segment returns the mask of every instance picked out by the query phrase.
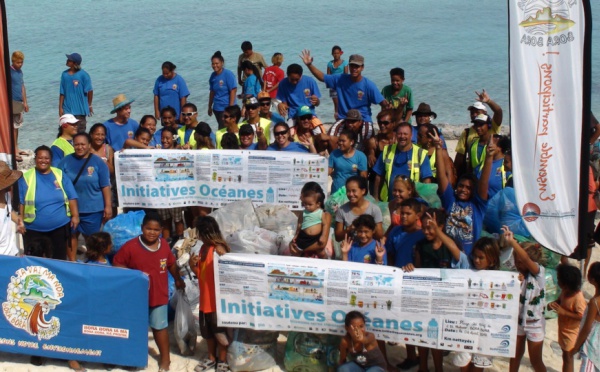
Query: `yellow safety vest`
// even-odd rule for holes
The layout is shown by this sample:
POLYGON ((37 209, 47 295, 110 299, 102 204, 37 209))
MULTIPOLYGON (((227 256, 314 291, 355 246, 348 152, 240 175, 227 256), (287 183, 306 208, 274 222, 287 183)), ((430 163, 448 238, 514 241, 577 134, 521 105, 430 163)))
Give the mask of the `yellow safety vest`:
MULTIPOLYGON (((397 145, 393 144, 394 145, 386 145, 383 150, 383 156, 385 171, 385 184, 380 193, 380 201, 388 201, 388 190, 390 185, 392 172, 394 157, 395 157, 397 145)), ((417 183, 420 179, 420 168, 427 156, 427 152, 421 148, 413 144, 412 147, 412 156, 411 161, 408 165, 410 172, 410 179, 417 183)))
MULTIPOLYGON (((215 133, 216 141, 216 148, 218 149, 222 149, 221 141, 224 134, 227 133, 227 128, 222 128, 215 133)), ((239 133, 240 132, 236 133, 235 134, 238 140, 238 144, 240 144, 239 133)))
MULTIPOLYGON (((262 127, 264 136, 265 136, 268 145, 271 143, 270 132, 272 121, 268 119, 264 118, 260 118, 259 122, 261 127, 262 127)), ((248 120, 244 120, 240 125, 246 124, 250 124, 246 121, 248 120)), ((255 134, 254 140, 255 144, 258 140, 257 137, 255 134)), ((255 126, 257 124, 252 124, 251 125, 255 126)))
MULTIPOLYGON (((23 177, 28 187, 24 200, 24 222, 31 223, 35 220, 36 216, 35 198, 36 190, 36 171, 34 167, 24 173, 23 177)), ((50 168, 55 177, 57 182, 63 193, 67 215, 69 217, 71 216, 68 198, 62 184, 63 172, 59 169, 51 166, 50 168)))
POLYGON ((52 144, 52 146, 55 146, 62 150, 64 154, 64 157, 73 153, 74 153, 74 146, 65 139, 61 137, 58 137, 52 144))
POLYGON ((430 157, 430 165, 433 177, 436 178, 437 178, 436 158, 436 150, 435 148, 431 156, 430 157))
POLYGON ((487 145, 484 146, 481 156, 478 159, 477 154, 478 146, 479 142, 479 138, 477 138, 471 145, 470 151, 471 165, 473 170, 474 170, 485 162, 487 145))
MULTIPOLYGON (((182 127, 178 129, 177 133, 178 139, 177 139, 180 145, 183 146, 186 144, 185 141, 186 126, 182 126, 182 127)), ((189 138, 188 143, 189 144, 191 148, 196 148, 196 141, 194 137, 195 132, 195 128, 191 134, 189 138)))

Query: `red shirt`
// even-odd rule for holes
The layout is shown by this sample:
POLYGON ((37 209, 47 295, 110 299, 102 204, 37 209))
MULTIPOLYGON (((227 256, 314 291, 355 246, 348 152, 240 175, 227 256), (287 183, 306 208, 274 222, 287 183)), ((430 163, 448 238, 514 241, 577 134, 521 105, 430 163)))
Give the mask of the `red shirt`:
POLYGON ((168 244, 165 239, 160 238, 159 249, 156 251, 151 251, 142 245, 138 236, 124 244, 114 257, 113 262, 113 266, 124 266, 128 268, 142 271, 149 276, 149 306, 152 307, 168 304, 168 267, 174 264, 176 260, 170 249, 168 244))
POLYGON ((207 313, 212 313, 217 311, 216 302, 216 297, 214 273, 214 246, 206 244, 203 244, 200 251, 200 259, 198 262, 198 278, 200 293, 200 311, 207 313))
MULTIPOLYGON (((284 72, 279 66, 273 65, 265 69, 263 76, 263 80, 266 85, 266 90, 271 89, 282 80, 285 78, 284 72)), ((277 89, 269 92, 271 99, 275 99, 277 94, 277 89)))

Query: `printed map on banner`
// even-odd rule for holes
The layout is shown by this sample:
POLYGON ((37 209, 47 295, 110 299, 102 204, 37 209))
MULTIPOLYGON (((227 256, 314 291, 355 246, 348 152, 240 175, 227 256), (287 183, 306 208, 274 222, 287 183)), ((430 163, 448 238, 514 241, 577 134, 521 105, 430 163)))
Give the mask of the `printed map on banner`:
POLYGON ((158 150, 128 150, 116 154, 116 172, 119 203, 121 207, 166 208, 189 206, 220 207, 233 201, 245 199, 250 199, 256 204, 270 203, 284 205, 293 210, 301 210, 299 198, 302 186, 309 181, 318 182, 326 191, 328 179, 328 162, 323 156, 291 152, 216 150, 203 151, 195 150, 158 150))
POLYGON ((295 331, 345 335, 344 320, 347 311, 360 310, 367 318, 367 326, 380 339, 448 350, 474 352, 488 355, 513 356, 515 348, 520 287, 516 273, 495 271, 449 270, 421 269, 407 274, 394 267, 335 261, 259 255, 228 254, 215 259, 218 317, 220 326, 264 330, 295 331))

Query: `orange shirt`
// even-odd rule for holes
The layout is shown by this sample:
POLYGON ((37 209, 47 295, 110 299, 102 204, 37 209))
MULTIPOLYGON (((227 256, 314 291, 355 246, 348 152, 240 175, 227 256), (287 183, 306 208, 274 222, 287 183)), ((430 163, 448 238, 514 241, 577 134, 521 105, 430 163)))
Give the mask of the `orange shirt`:
POLYGON ((213 245, 203 244, 200 250, 200 259, 198 262, 198 272, 197 272, 199 284, 200 296, 200 310, 204 313, 213 313, 217 311, 216 302, 215 282, 214 275, 214 251, 215 247, 213 245))
MULTIPOLYGON (((563 316, 564 317, 558 316, 558 342, 562 350, 570 350, 573 348, 578 335, 579 329, 580 321, 569 317, 563 316)), ((587 304, 581 290, 576 295, 569 297, 565 297, 561 294, 560 298, 560 306, 571 312, 577 313, 583 316, 587 304)))

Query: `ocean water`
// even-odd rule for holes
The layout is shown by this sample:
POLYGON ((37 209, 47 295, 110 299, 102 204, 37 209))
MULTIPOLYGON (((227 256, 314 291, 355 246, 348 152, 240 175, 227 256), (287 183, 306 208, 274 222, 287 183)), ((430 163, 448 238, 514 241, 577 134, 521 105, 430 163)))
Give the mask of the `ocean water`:
MULTIPOLYGON (((91 74, 94 90, 94 117, 88 119, 88 124, 110 119, 113 97, 122 92, 135 100, 131 116, 138 120, 145 114, 153 114, 153 86, 163 62, 169 60, 178 66, 177 71, 186 81, 191 92, 189 101, 198 104, 201 119, 216 127, 215 119, 207 116, 208 81, 211 71, 210 58, 217 49, 223 53, 227 68, 236 71, 241 42, 248 39, 269 63, 273 52, 282 52, 285 58, 283 68, 292 63, 302 63, 299 56, 302 49, 310 49, 319 68, 325 70, 333 44, 339 44, 344 51, 343 59, 356 52, 366 57, 364 75, 375 82, 380 89, 389 83, 389 70, 393 67, 405 68, 407 85, 413 89, 415 107, 421 102, 427 102, 438 115, 436 122, 458 124, 469 122, 466 109, 475 99, 474 91, 485 88, 504 109, 508 119, 508 53, 507 2, 502 0, 394 0, 360 1, 356 0, 248 1, 184 0, 176 1, 154 0, 60 0, 11 0, 6 2, 10 51, 21 50, 25 53, 24 75, 30 107, 19 141, 23 149, 53 142, 57 129, 60 73, 65 69, 66 53, 79 52, 83 58, 82 67, 91 74)), ((592 109, 600 113, 600 62, 599 56, 600 6, 597 1, 592 1, 594 39, 593 44, 592 109)), ((326 121, 333 121, 333 107, 324 84, 320 83, 322 102, 316 113, 326 121)))

